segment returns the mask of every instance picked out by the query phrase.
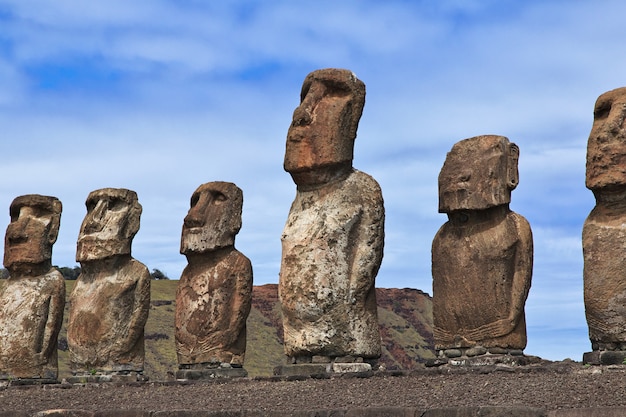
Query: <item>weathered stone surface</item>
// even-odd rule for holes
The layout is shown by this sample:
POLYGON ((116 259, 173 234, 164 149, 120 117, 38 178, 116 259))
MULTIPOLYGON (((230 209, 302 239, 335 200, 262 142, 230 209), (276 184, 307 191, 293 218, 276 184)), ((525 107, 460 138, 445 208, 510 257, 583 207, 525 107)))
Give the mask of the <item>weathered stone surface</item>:
POLYGON ((626 270, 626 259, 623 252, 623 246, 626 239, 626 130, 622 124, 626 115, 626 88, 620 88, 601 95, 596 102, 594 112, 594 120, 587 146, 586 186, 593 191, 597 204, 586 219, 583 229, 584 285, 585 311, 593 350, 626 350, 626 280, 623 275, 626 270))
POLYGON ((63 276, 51 265, 52 247, 58 236, 62 206, 57 198, 38 195, 26 195, 15 198, 10 207, 11 221, 6 230, 5 242, 4 265, 9 272, 9 278, 0 291, 0 379, 30 379, 46 382, 57 381, 57 338, 62 325, 65 300, 65 285, 63 276))
POLYGON ((179 369, 176 373, 176 379, 181 380, 208 380, 220 378, 232 378, 247 377, 248 375, 247 371, 242 367, 234 368, 230 368, 216 367, 218 368, 194 369, 179 369))
POLYGON ((613 351, 609 350, 603 350, 601 351, 598 350, 590 352, 585 352, 583 355, 583 363, 587 364, 596 365, 622 365, 626 363, 626 351, 622 350, 613 351))
POLYGON ((456 143, 448 154, 439 176, 439 211, 448 213, 448 222, 441 227, 434 239, 432 249, 433 303, 435 349, 466 348, 478 345, 488 348, 524 349, 526 345, 526 331, 524 307, 531 283, 533 251, 531 229, 526 219, 509 209, 510 194, 518 182, 517 165, 519 149, 505 137, 489 135, 471 138, 456 143))
POLYGON ((487 349, 485 347, 481 346, 475 346, 471 348, 470 348, 466 351, 466 355, 469 357, 477 356, 486 354, 487 353, 487 349))
POLYGON ((82 270, 70 297, 69 321, 67 331, 71 370, 77 375, 89 375, 95 372, 104 373, 142 373, 144 361, 144 328, 150 308, 150 275, 147 267, 130 256, 132 240, 139 229, 139 222, 142 209, 135 192, 124 189, 105 188, 91 192, 86 201, 87 213, 83 221, 78 239, 76 260, 80 262, 82 270))
MULTIPOLYGON (((225 363, 241 367, 244 363, 246 344, 246 322, 251 306, 253 276, 251 261, 234 248, 235 236, 240 231, 243 200, 243 193, 235 184, 224 182, 212 182, 201 185, 191 197, 191 207, 184 221, 181 242, 181 253, 187 257, 188 263, 182 274, 177 288, 176 303, 176 349, 180 368, 190 364, 206 364, 208 369, 213 364, 225 363)), ((221 376, 244 376, 245 371, 223 372, 221 376)))
POLYGON ((372 371, 372 366, 368 363, 343 363, 335 362, 332 366, 332 371, 336 373, 360 372, 367 372, 372 371))
POLYGON ((285 354, 290 357, 306 357, 318 355, 333 357, 350 355, 371 358, 379 357, 381 352, 374 284, 382 260, 384 239, 384 211, 382 195, 379 185, 373 178, 352 168, 353 149, 358 123, 364 103, 365 86, 350 70, 326 69, 313 72, 306 77, 302 89, 300 106, 294 111, 293 121, 288 131, 284 166, 298 187, 282 236, 282 256, 279 289, 283 315, 285 354))

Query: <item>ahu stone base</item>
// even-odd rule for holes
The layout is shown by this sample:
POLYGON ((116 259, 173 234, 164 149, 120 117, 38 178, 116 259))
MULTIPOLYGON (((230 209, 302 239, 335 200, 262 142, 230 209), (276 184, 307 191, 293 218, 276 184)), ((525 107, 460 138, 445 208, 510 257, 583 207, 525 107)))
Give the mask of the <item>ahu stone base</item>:
POLYGON ((234 367, 227 363, 208 366, 205 364, 198 366, 194 365, 182 366, 176 373, 176 380, 189 380, 193 381, 212 380, 218 378, 233 378, 248 377, 248 372, 242 367, 234 367))
POLYGON ((274 375, 277 376, 327 376, 335 374, 358 373, 368 373, 372 371, 372 364, 364 362, 362 358, 355 358, 351 357, 330 359, 332 358, 317 356, 302 360, 293 358, 292 363, 278 366, 274 368, 274 375))
POLYGON ((54 384, 58 384, 61 382, 55 378, 0 378, 0 387, 18 386, 35 385, 54 384))
POLYGON ((98 383, 108 382, 119 383, 123 383, 144 382, 148 381, 148 377, 144 376, 143 373, 134 371, 128 372, 106 372, 84 373, 76 373, 72 376, 67 378, 66 381, 71 384, 98 383))
POLYGON ((596 351, 586 352, 583 355, 583 364, 596 365, 626 365, 626 351, 619 350, 615 351, 611 351, 607 350, 603 351, 597 350, 596 351))
POLYGON ((488 349, 479 347, 465 349, 448 349, 439 351, 436 359, 431 359, 426 362, 426 367, 435 367, 444 365, 449 366, 492 366, 496 365, 511 366, 525 366, 540 362, 541 358, 534 356, 524 355, 523 351, 519 350, 508 350, 497 348, 488 349))

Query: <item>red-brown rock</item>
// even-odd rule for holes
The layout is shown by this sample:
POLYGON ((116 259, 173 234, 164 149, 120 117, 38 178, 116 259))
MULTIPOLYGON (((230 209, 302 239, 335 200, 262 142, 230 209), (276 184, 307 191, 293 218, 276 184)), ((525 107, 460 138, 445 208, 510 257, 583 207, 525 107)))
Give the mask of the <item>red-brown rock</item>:
POLYGON ((288 131, 284 166, 298 187, 282 236, 282 255, 279 290, 282 305, 285 349, 287 356, 307 362, 313 356, 378 358, 381 352, 374 284, 382 260, 384 239, 384 208, 380 187, 373 178, 352 168, 353 148, 358 124, 364 104, 365 86, 351 71, 336 69, 326 69, 313 72, 307 76, 302 87, 301 102, 294 112, 292 123, 288 131))
POLYGON ((224 182, 211 182, 202 185, 195 191, 191 199, 191 207, 184 221, 181 242, 181 253, 187 257, 188 263, 182 274, 177 288, 176 303, 176 350, 180 367, 199 365, 213 366, 222 363, 240 367, 244 364, 246 344, 246 322, 251 306, 253 274, 250 260, 234 248, 235 238, 240 229, 243 198, 242 192, 235 184, 224 182))
POLYGON ((526 345, 526 332, 524 306, 531 283, 533 250, 531 228, 523 217, 509 210, 510 192, 518 183, 517 169, 518 147, 503 136, 480 136, 457 142, 449 153, 439 176, 440 211, 448 214, 449 220, 440 229, 434 239, 432 249, 434 338, 436 349, 465 348, 480 346, 485 348, 524 349, 526 345))
POLYGON ((144 327, 147 320, 150 306, 150 275, 146 266, 131 257, 131 241, 139 229, 139 222, 142 209, 135 191, 107 188, 91 192, 86 200, 87 212, 82 224, 77 246, 77 261, 81 263, 82 270, 70 297, 70 315, 67 331, 71 370, 78 375, 89 375, 93 373, 142 373, 144 361, 144 327))
POLYGON ((11 222, 6 229, 5 241, 4 266, 9 270, 9 278, 0 292, 0 379, 34 379, 57 380, 57 338, 62 325, 65 300, 65 285, 63 277, 51 264, 52 248, 58 236, 62 206, 57 198, 38 195, 25 195, 15 199, 10 206, 11 222))

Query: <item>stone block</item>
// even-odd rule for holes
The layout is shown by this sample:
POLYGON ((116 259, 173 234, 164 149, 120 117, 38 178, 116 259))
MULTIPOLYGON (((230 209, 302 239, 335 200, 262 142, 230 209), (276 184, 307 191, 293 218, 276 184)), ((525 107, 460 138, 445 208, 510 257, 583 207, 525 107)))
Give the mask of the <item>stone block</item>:
POLYGON ((200 369, 181 369, 176 372, 176 380, 193 380, 197 381, 206 380, 210 380, 218 378, 234 378, 247 377, 248 375, 247 371, 242 367, 238 368, 221 368, 200 369))
POLYGON ((285 376, 309 376, 319 374, 329 374, 331 371, 331 364, 315 364, 311 363, 309 364, 304 364, 282 365, 278 366, 274 368, 274 375, 285 376))
POLYGON ((371 364, 365 363, 339 363, 335 362, 332 366, 332 371, 336 373, 347 373, 364 372, 368 372, 372 370, 371 364))

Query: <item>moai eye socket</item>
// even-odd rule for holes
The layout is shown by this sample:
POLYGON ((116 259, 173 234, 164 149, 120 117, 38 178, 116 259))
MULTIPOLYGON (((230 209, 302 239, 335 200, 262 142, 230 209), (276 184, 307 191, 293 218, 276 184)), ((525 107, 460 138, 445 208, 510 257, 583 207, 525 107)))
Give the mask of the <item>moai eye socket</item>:
POLYGON ((214 191, 212 192, 213 200, 216 204, 220 204, 224 202, 228 199, 225 194, 222 193, 218 191, 214 191))
POLYGON ((190 201, 190 207, 195 207, 199 201, 199 193, 194 193, 191 198, 190 201))
POLYGON ((605 118, 609 115, 612 108, 612 102, 610 101, 604 101, 600 103, 598 103, 598 104, 594 110, 594 119, 601 119, 605 118))
POLYGON ((124 210, 127 206, 127 203, 123 200, 119 198, 111 198, 108 202, 108 207, 107 205, 108 210, 113 211, 120 211, 124 210))

